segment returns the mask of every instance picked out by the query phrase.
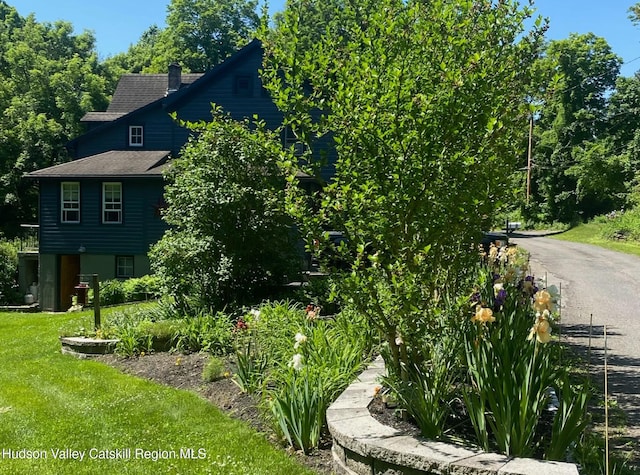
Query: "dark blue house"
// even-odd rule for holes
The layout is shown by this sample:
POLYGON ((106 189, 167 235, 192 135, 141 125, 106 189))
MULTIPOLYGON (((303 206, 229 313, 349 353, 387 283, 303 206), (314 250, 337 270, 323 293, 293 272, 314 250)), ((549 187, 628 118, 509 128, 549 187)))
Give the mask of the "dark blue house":
MULTIPOLYGON (((32 172, 26 176, 39 182, 40 196, 39 224, 40 266, 39 299, 41 308, 47 310, 64 310, 68 308, 80 275, 98 274, 101 280, 142 276, 149 273, 150 269, 147 253, 151 245, 160 239, 167 227, 160 216, 164 204, 162 172, 171 158, 177 156, 188 138, 189 131, 178 124, 170 115, 175 113, 178 119, 188 121, 211 120, 211 103, 219 105, 234 118, 240 119, 257 115, 273 130, 282 123, 282 116, 262 86, 258 73, 262 59, 262 49, 259 41, 254 41, 222 63, 205 74, 182 74, 179 65, 170 65, 168 74, 128 74, 121 78, 106 112, 88 112, 83 120, 88 126, 87 132, 69 144, 74 161, 32 172)), ((287 145, 296 139, 283 133, 283 144, 287 145)))

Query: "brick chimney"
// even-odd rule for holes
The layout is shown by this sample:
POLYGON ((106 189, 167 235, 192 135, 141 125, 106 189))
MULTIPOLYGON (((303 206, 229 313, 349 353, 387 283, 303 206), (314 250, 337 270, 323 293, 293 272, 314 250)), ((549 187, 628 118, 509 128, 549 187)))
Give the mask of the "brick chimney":
POLYGON ((171 63, 168 68, 168 80, 167 95, 177 91, 181 85, 181 66, 176 63, 171 63))

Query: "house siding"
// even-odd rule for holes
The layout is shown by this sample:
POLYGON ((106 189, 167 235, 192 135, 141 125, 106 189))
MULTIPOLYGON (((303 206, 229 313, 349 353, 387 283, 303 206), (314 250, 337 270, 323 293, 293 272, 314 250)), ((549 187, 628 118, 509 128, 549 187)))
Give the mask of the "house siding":
POLYGON ((207 83, 196 92, 189 96, 188 102, 177 105, 176 111, 179 118, 189 121, 211 120, 211 104, 214 103, 219 106, 233 118, 239 120, 256 116, 265 121, 268 128, 273 130, 281 125, 283 117, 269 96, 263 93, 258 71, 261 67, 262 57, 261 50, 257 49, 251 54, 246 56, 243 61, 207 83), (239 94, 236 89, 236 78, 242 76, 249 77, 251 86, 250 95, 239 94))
POLYGON ((177 124, 158 103, 157 107, 152 108, 128 120, 123 120, 113 124, 99 133, 95 133, 85 139, 80 138, 76 143, 73 153, 76 158, 82 158, 113 150, 169 150, 176 156, 188 137, 188 131, 177 124), (143 147, 129 147, 129 125, 143 125, 143 147))
MULTIPOLYGON (((116 273, 116 257, 123 254, 103 255, 82 254, 80 262, 81 268, 81 274, 88 276, 91 275, 98 275, 99 281, 111 280, 117 278, 116 273)), ((141 255, 133 255, 134 261, 134 272, 133 277, 141 277, 150 273, 150 262, 147 254, 141 255)))
POLYGON ((162 179, 122 179, 108 178, 104 180, 92 179, 80 180, 80 223, 75 224, 60 223, 60 180, 42 180, 40 187, 40 252, 48 254, 77 254, 82 247, 83 251, 91 254, 128 255, 146 254, 151 243, 158 241, 168 227, 159 215, 159 208, 162 202, 163 184, 162 179), (102 224, 102 185, 104 181, 118 181, 122 182, 123 198, 123 218, 121 224, 102 224))

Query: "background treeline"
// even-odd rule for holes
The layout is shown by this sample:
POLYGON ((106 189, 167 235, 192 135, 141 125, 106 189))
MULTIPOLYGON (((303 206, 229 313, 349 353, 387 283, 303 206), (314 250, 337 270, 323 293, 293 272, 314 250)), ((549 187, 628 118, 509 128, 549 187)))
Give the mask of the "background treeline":
POLYGON ((86 112, 105 110, 119 78, 123 73, 166 73, 168 64, 177 60, 181 63, 185 72, 209 70, 251 39, 260 24, 256 0, 173 0, 167 9, 166 30, 152 25, 128 51, 105 59, 99 58, 94 35, 87 31, 76 35, 70 22, 38 23, 33 14, 23 17, 6 1, 0 0, 0 234, 12 239, 20 232, 20 223, 37 223, 37 189, 35 184, 21 178, 26 173, 70 160, 65 144, 85 131, 80 120, 86 112))
MULTIPOLYGON (((170 62, 178 60, 186 71, 206 71, 223 60, 253 37, 257 29, 267 23, 266 12, 260 13, 257 0, 172 0, 167 9, 166 28, 151 25, 127 51, 105 59, 98 58, 95 37, 88 31, 76 35, 70 22, 38 23, 33 15, 23 17, 6 1, 0 0, 0 233, 10 238, 19 233, 21 223, 35 223, 37 219, 37 187, 21 178, 25 173, 70 160, 64 144, 84 131, 80 119, 89 110, 105 110, 120 75, 128 72, 163 73, 170 62)), ((522 167, 513 171, 513 199, 502 207, 508 216, 531 223, 574 222, 622 208, 634 207, 638 199, 640 75, 620 77, 621 58, 612 51, 606 40, 589 33, 549 42, 537 63, 535 79, 528 94, 534 120, 530 188, 526 183, 528 124, 522 123, 522 167)), ((629 8, 631 21, 637 22, 638 4, 629 8)))

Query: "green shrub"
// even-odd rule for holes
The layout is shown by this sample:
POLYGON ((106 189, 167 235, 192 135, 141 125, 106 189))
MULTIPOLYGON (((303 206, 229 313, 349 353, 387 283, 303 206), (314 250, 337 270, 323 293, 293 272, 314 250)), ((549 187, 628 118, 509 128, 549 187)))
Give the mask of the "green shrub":
POLYGON ((121 304, 126 302, 126 295, 122 281, 116 279, 112 280, 107 280, 100 283, 100 305, 104 305, 104 306, 121 304))
POLYGON ((146 275, 138 278, 131 278, 123 282, 123 290, 125 294, 125 298, 127 302, 142 301, 159 298, 162 295, 160 279, 158 277, 151 275, 146 275))
POLYGON ((601 230, 601 236, 606 239, 613 240, 619 240, 640 241, 640 207, 634 208, 635 209, 615 211, 593 219, 602 225, 601 230))
MULTIPOLYGON (((100 304, 105 306, 122 304, 122 303, 143 301, 160 298, 162 294, 160 280, 151 274, 137 278, 132 278, 125 280, 113 279, 100 282, 100 304)), ((94 291, 90 288, 89 295, 89 301, 92 302, 94 298, 94 291)))
POLYGON ((7 304, 19 302, 20 298, 17 279, 18 275, 18 248, 14 243, 7 241, 0 241, 0 303, 7 304))
POLYGON ((186 124, 195 134, 168 170, 165 196, 168 204, 163 217, 172 226, 160 241, 152 246, 149 254, 153 271, 162 278, 164 288, 184 307, 220 310, 232 305, 250 305, 261 301, 299 272, 299 257, 295 246, 297 237, 292 231, 292 219, 285 211, 284 189, 286 185, 285 174, 278 165, 283 150, 278 135, 266 130, 265 123, 233 120, 218 108, 214 108, 212 121, 206 124, 186 124))
POLYGON ((215 356, 211 356, 207 362, 203 370, 202 379, 206 382, 212 382, 217 381, 224 378, 227 371, 226 366, 224 360, 220 358, 215 356))
POLYGON ((116 352, 121 355, 129 357, 140 355, 144 353, 150 353, 153 349, 153 338, 138 327, 132 326, 127 326, 119 329, 118 335, 119 341, 116 346, 116 352))
POLYGON ((175 335, 175 348, 180 351, 187 352, 194 352, 203 351, 218 355, 226 354, 232 350, 232 336, 231 332, 233 327, 230 318, 226 315, 220 312, 213 316, 203 313, 196 317, 187 317, 177 322, 175 326, 176 330, 175 335))

